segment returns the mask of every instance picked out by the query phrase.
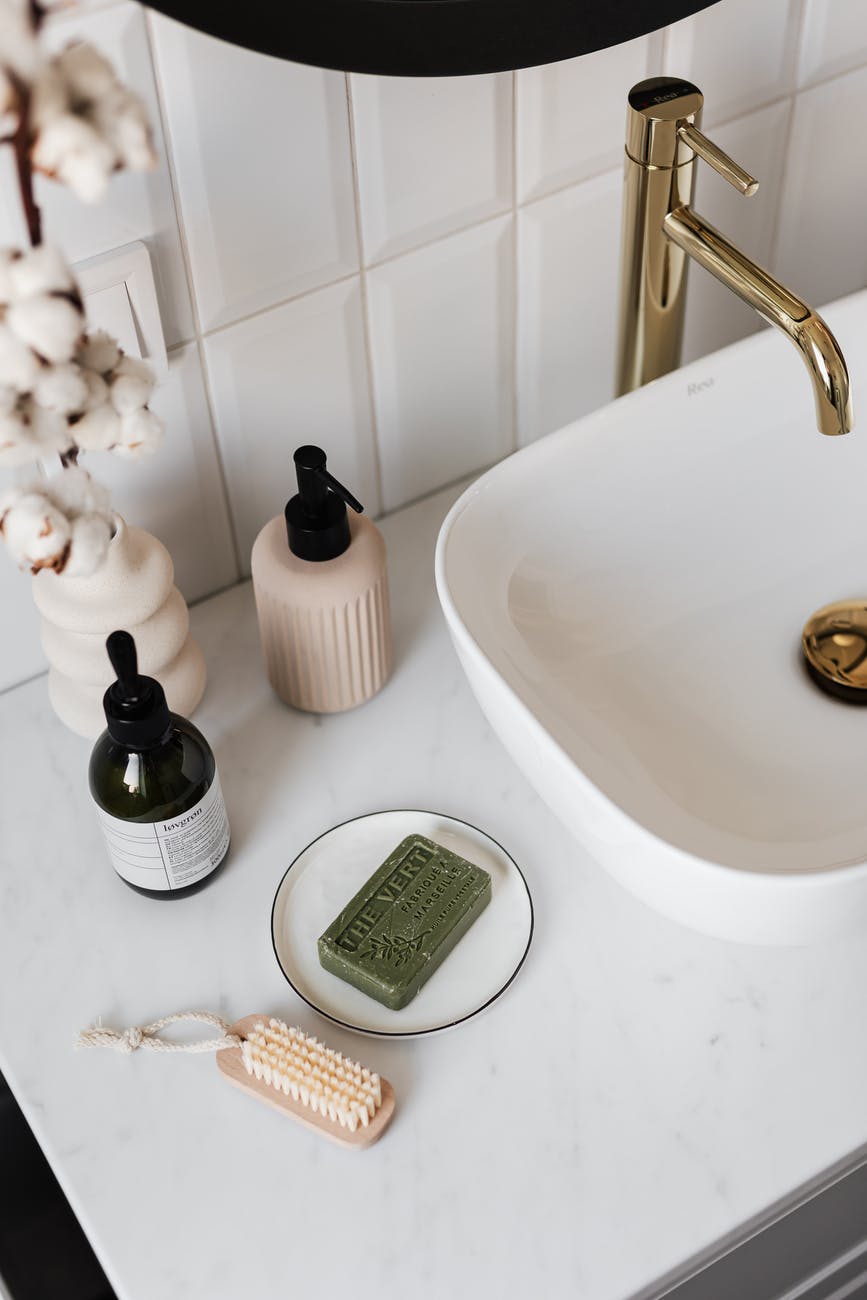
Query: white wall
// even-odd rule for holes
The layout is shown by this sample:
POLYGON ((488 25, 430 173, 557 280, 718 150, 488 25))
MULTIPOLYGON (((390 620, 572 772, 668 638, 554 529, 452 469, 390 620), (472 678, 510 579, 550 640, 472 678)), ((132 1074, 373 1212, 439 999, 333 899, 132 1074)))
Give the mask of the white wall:
MULTIPOLYGON (((172 370, 156 402, 168 419, 167 444, 154 460, 138 465, 94 455, 88 465, 111 484, 121 513, 158 533, 173 551, 180 586, 193 600, 245 575, 252 538, 291 491, 290 451, 303 440, 325 444, 335 473, 351 485, 374 516, 479 468, 611 398, 624 98, 633 81, 664 71, 693 79, 706 94, 705 129, 763 181, 758 196, 747 202, 704 168, 696 205, 742 246, 816 304, 867 285, 867 152, 867 4, 862 0, 727 0, 658 34, 552 67, 453 80, 375 78, 306 68, 235 49, 123 1, 85 0, 50 23, 53 42, 84 36, 104 48, 153 109, 162 163, 155 175, 118 177, 105 204, 91 210, 49 182, 39 184, 48 232, 75 260, 144 238, 154 260, 172 370)), ((27 580, 0 554, 0 687, 22 680, 43 667, 27 580)), ((752 313, 697 269, 692 274, 685 355, 698 356, 760 327, 752 313)), ((5 158, 0 176, 0 243, 22 241, 14 183, 5 158)))

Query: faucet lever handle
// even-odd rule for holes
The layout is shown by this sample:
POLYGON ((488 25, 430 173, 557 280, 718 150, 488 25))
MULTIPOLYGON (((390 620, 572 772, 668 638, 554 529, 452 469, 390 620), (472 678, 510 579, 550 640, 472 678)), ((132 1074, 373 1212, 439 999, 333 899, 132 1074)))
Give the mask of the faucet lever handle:
POLYGON ((759 186, 759 182, 741 167, 691 123, 683 123, 677 130, 678 137, 700 157, 712 166, 717 173, 730 183, 744 196, 749 197, 755 194, 759 186))

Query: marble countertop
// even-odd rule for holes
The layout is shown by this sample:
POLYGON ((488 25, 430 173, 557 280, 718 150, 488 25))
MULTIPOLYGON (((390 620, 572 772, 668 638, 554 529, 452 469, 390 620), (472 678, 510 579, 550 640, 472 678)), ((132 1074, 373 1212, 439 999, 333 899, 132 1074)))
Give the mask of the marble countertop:
POLYGON ((514 768, 475 704, 450 645, 433 589, 433 546, 439 524, 456 492, 446 492, 388 518, 382 527, 389 547, 397 663, 394 679, 375 701, 350 714, 319 719, 285 710, 270 693, 260 668, 251 588, 236 587, 193 610, 193 625, 209 659, 210 685, 196 721, 215 746, 233 832, 231 860, 211 887, 168 908, 132 893, 111 872, 85 782, 89 747, 53 719, 41 677, 0 698, 0 1069, 6 1075, 121 1300, 215 1300, 246 1295, 302 1295, 337 1276, 356 1300, 402 1295, 422 1300, 489 1294, 503 1300, 530 1295, 605 1300, 658 1293, 659 1280, 867 1141, 867 1036, 864 1031, 867 941, 797 950, 746 949, 692 934, 653 914, 617 887, 572 841, 514 768), (413 1042, 375 1042, 332 1027, 296 998, 275 964, 268 930, 273 893, 288 863, 321 830, 355 815, 391 807, 422 807, 464 818, 491 833, 521 863, 534 897, 536 924, 533 946, 518 979, 496 1006, 452 1032, 413 1042), (230 1018, 258 1010, 278 1014, 380 1069, 396 1086, 399 1110, 384 1140, 361 1155, 332 1146, 224 1086, 210 1057, 73 1052, 73 1035, 98 1017, 119 1028, 192 1006, 214 1009, 230 1018))

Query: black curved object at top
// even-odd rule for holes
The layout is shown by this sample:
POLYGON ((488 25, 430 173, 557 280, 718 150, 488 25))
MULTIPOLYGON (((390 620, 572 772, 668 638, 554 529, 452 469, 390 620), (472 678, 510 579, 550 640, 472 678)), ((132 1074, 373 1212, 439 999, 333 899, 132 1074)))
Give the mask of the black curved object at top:
POLYGON ((709 6, 718 0, 146 0, 149 6, 192 27, 253 50, 307 64, 347 71, 410 76, 450 76, 495 72, 550 63, 615 45, 658 29, 709 6))

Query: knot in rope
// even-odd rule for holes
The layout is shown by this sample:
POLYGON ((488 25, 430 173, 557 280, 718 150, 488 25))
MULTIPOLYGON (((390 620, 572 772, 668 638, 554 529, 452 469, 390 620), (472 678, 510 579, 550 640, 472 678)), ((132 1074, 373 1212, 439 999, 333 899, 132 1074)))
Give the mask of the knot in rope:
POLYGON ((98 1024, 80 1032, 75 1041, 76 1048, 107 1047, 129 1056, 140 1048, 166 1052, 196 1052, 217 1051, 239 1046, 241 1042, 240 1036, 228 1033, 229 1023, 212 1012, 191 1011, 172 1014, 142 1027, 133 1026, 121 1031, 102 1025, 101 1020, 98 1024), (159 1031, 168 1025, 183 1021, 197 1021, 221 1030, 221 1037, 184 1043, 158 1038, 159 1031))

